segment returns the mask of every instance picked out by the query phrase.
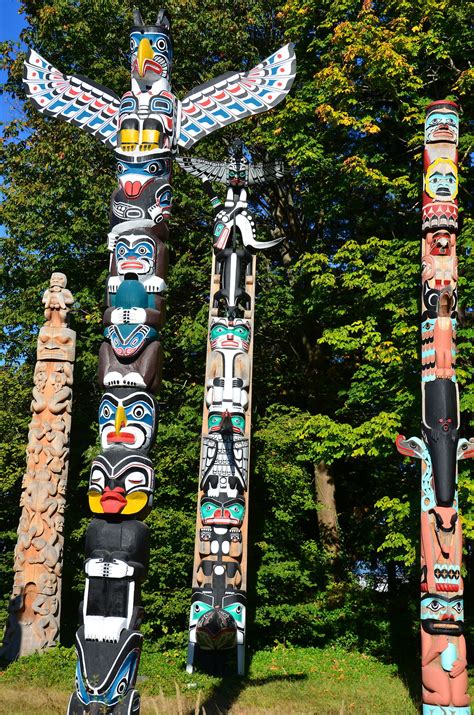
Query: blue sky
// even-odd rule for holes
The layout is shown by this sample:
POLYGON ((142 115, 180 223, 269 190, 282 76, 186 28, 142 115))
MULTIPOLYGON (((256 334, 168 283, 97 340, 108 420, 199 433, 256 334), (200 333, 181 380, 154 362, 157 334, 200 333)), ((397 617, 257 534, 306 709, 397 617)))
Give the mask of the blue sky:
MULTIPOLYGON (((0 0, 1 6, 0 41, 12 40, 19 41, 19 35, 25 24, 25 20, 24 15, 19 14, 20 3, 19 0, 0 0)), ((9 120, 15 112, 15 107, 11 98, 2 95, 0 98, 0 122, 4 122, 9 120)), ((6 78, 6 72, 0 70, 0 82, 4 82, 6 78)))

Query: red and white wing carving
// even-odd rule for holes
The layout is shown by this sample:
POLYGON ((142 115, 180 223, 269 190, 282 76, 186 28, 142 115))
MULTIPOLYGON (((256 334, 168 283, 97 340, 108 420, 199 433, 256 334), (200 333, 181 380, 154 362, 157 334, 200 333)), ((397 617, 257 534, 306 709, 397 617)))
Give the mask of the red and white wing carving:
POLYGON ((287 44, 251 70, 244 73, 228 72, 192 90, 181 102, 181 120, 178 144, 185 148, 189 148, 200 139, 219 128, 246 117, 271 109, 284 99, 291 87, 296 74, 296 60, 292 44, 287 44))
POLYGON ((116 147, 116 140, 120 99, 114 92, 82 76, 64 75, 33 50, 29 50, 24 66, 23 85, 27 96, 41 113, 63 119, 98 137, 104 143, 112 147, 116 147))

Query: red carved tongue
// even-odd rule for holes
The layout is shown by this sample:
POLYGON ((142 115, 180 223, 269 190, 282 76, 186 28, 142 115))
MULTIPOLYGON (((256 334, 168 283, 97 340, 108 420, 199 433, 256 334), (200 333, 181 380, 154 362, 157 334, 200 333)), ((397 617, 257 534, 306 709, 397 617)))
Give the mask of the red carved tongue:
POLYGON ((142 189, 142 185, 140 181, 125 181, 124 184, 124 190, 127 197, 134 198, 138 197, 142 189))
POLYGON ((127 504, 127 499, 123 496, 124 492, 124 488, 119 487, 112 490, 106 487, 100 501, 103 509, 105 513, 116 514, 120 513, 127 504))
POLYGON ((107 437, 107 443, 125 443, 132 444, 135 440, 135 434, 128 432, 121 432, 117 435, 112 431, 107 437))

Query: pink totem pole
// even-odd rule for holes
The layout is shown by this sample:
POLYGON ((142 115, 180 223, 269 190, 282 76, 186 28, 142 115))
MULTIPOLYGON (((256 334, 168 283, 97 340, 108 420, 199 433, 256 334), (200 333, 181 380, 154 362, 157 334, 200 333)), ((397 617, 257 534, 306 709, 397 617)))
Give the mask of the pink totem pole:
POLYGON ((449 101, 436 101, 427 106, 425 126, 424 172, 422 216, 422 298, 421 302, 422 414, 422 438, 397 437, 397 447, 401 454, 419 458, 422 466, 421 489, 421 622, 423 715, 470 715, 465 638, 463 634, 463 581, 461 575, 462 553, 462 532, 458 509, 457 478, 457 460, 474 457, 474 442, 460 438, 459 394, 455 371, 457 307, 457 273, 456 240, 458 229, 457 192, 458 188, 457 151, 459 122, 457 104, 449 101))

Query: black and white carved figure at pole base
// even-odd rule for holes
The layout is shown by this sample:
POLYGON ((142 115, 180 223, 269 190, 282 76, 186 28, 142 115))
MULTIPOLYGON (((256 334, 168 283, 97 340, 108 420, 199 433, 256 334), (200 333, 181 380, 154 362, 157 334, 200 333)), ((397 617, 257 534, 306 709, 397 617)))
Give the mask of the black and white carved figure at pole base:
MULTIPOLYGON (((121 96, 79 74, 64 74, 34 50, 28 52, 24 68, 24 89, 40 113, 65 120, 94 136, 115 152, 118 182, 110 202, 110 229, 107 242, 110 258, 103 323, 104 340, 99 353, 99 384, 103 391, 99 416, 101 453, 92 464, 88 497, 93 517, 86 536, 85 587, 80 626, 76 639, 78 656, 75 691, 71 697, 68 714, 99 713, 139 713, 140 699, 135 687, 142 642, 139 626, 144 617, 139 589, 149 566, 149 528, 142 522, 152 506, 154 475, 149 456, 159 423, 155 396, 160 387, 163 355, 160 332, 165 319, 168 223, 172 207, 172 167, 180 147, 189 150, 195 143, 221 127, 276 107, 287 95, 295 78, 296 62, 292 44, 285 45, 248 72, 228 72, 191 90, 181 101, 172 91, 173 50, 170 19, 165 10, 160 10, 150 23, 135 9, 130 37, 131 87, 121 96)), ((247 204, 246 187, 267 178, 278 178, 281 165, 248 166, 236 147, 231 164, 223 163, 228 194, 217 215, 214 231, 220 290, 213 293, 211 310, 218 320, 214 332, 218 337, 207 389, 210 422, 201 483, 209 484, 207 510, 213 505, 225 515, 234 513, 232 529, 208 520, 202 542, 210 547, 199 571, 203 598, 211 583, 210 601, 222 607, 223 620, 230 628, 227 640, 216 625, 213 612, 195 630, 214 643, 237 643, 243 648, 245 625, 245 554, 240 529, 248 476, 248 454, 251 371, 251 325, 253 318, 255 261, 253 251, 264 246, 257 243, 254 221, 247 204), (223 326, 231 338, 229 344, 219 336, 223 326)), ((240 671, 243 667, 243 652, 239 654, 240 671)))

